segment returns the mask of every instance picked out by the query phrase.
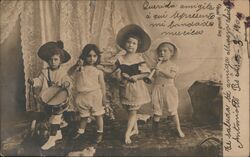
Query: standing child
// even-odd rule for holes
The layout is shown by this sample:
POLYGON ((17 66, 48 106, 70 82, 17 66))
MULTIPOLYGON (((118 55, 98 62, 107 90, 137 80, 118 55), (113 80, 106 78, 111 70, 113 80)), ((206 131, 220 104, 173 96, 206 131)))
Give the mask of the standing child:
POLYGON ((157 64, 156 71, 156 76, 153 88, 152 97, 152 101, 154 108, 154 112, 153 127, 154 133, 158 134, 159 132, 159 126, 160 116, 162 116, 164 108, 165 110, 166 108, 168 115, 173 116, 174 121, 180 138, 185 136, 181 129, 180 125, 179 118, 177 111, 178 105, 178 92, 175 86, 174 81, 178 68, 176 64, 175 64, 171 61, 177 54, 177 49, 175 45, 169 42, 162 42, 158 47, 156 51, 159 58, 162 62, 161 64, 157 64))
MULTIPOLYGON (((69 81, 70 80, 68 76, 67 75, 67 71, 62 68, 60 65, 69 61, 71 57, 68 52, 63 49, 63 43, 62 41, 58 41, 56 42, 48 42, 41 46, 38 52, 38 55, 40 58, 48 63, 48 67, 42 70, 42 71, 38 78, 30 79, 28 79, 28 83, 29 83, 35 87, 40 87, 41 89, 41 94, 49 88, 55 85, 60 86, 64 86, 64 83, 69 81)), ((51 111, 47 110, 46 105, 45 107, 45 112, 48 114, 49 118, 49 122, 51 127, 50 132, 50 136, 47 142, 41 147, 43 150, 47 150, 54 146, 56 141, 63 138, 62 137, 62 136, 60 128, 60 124, 62 120, 62 113, 58 114, 53 114, 51 111)))
POLYGON ((80 120, 80 125, 78 130, 76 134, 72 139, 76 139, 84 134, 86 126, 88 121, 88 117, 92 115, 96 118, 97 126, 96 143, 101 143, 103 136, 103 115, 105 112, 103 104, 105 104, 106 91, 103 72, 95 67, 100 63, 100 51, 95 44, 87 44, 83 49, 78 62, 73 68, 73 74, 75 78, 75 82, 77 94, 75 100, 76 106, 80 114, 81 119, 80 120))
POLYGON ((141 53, 145 52, 150 46, 151 40, 147 33, 143 29, 136 25, 132 24, 127 26, 126 26, 119 31, 116 40, 118 45, 126 51, 125 55, 119 57, 116 63, 117 67, 121 70, 120 98, 122 104, 126 109, 128 113, 128 120, 127 127, 125 135, 125 144, 129 144, 132 142, 130 137, 134 134, 138 134, 137 119, 137 111, 142 105, 150 102, 151 101, 149 93, 147 88, 143 80, 144 77, 148 75, 150 71, 141 55, 141 53))

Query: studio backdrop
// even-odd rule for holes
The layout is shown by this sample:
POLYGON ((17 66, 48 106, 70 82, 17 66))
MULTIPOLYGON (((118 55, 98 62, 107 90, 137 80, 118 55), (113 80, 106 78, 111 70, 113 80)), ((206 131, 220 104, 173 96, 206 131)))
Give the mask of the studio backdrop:
MULTIPOLYGON (((94 43, 98 45, 102 52, 102 63, 112 64, 115 57, 121 50, 117 45, 115 41, 117 33, 121 28, 128 24, 136 24, 142 27, 150 36, 152 41, 151 48, 143 55, 149 67, 153 67, 155 63, 155 51, 156 45, 165 40, 169 40, 177 45, 179 52, 178 58, 176 60, 180 70, 176 79, 176 84, 179 92, 180 102, 179 107, 180 117, 190 117, 192 112, 192 107, 188 93, 188 88, 197 80, 208 80, 212 78, 220 79, 222 67, 222 44, 216 44, 222 41, 217 37, 217 20, 215 20, 216 9, 209 10, 209 9, 198 10, 192 9, 194 14, 197 12, 203 16, 203 23, 210 22, 210 26, 196 26, 197 31, 202 31, 201 35, 174 35, 168 32, 184 31, 191 32, 196 30, 192 30, 188 26, 182 27, 178 21, 186 22, 191 19, 179 15, 185 13, 185 9, 190 12, 190 8, 182 8, 182 11, 178 13, 176 9, 171 9, 171 6, 190 5, 196 5, 196 1, 161 1, 152 3, 146 0, 135 1, 131 0, 58 0, 32 1, 21 0, 17 1, 1 1, 0 10, 1 22, 0 20, 1 44, 7 39, 15 27, 18 20, 20 27, 22 53, 24 65, 25 81, 29 78, 37 77, 42 68, 47 65, 40 60, 37 54, 39 47, 46 42, 51 41, 63 40, 65 49, 71 54, 71 60, 63 66, 67 68, 75 64, 84 46, 89 43, 94 43), (169 25, 173 19, 175 23, 169 25), (162 5, 157 6, 157 2, 162 5), (164 22, 169 24, 165 26, 164 22), (162 6, 163 2, 166 5, 162 6)), ((31 111, 36 109, 28 100, 29 85, 26 83, 25 98, 26 96, 26 111, 31 111)), ((196 22, 202 19, 193 17, 192 21, 196 22)))

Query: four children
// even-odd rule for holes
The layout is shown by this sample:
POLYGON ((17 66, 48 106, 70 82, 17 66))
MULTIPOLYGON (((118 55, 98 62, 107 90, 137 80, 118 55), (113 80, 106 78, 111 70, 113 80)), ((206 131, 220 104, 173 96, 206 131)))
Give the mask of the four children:
MULTIPOLYGON (((141 54, 150 48, 151 40, 149 36, 140 26, 132 24, 126 26, 119 31, 116 40, 117 43, 126 53, 118 58, 115 65, 116 69, 120 69, 121 73, 120 94, 121 103, 128 113, 128 119, 127 126, 124 138, 126 144, 130 144, 132 142, 130 137, 135 134, 139 134, 137 123, 137 111, 143 104, 150 103, 152 98, 154 113, 153 124, 154 132, 158 132, 160 117, 163 113, 163 110, 166 109, 168 114, 174 118, 179 136, 184 138, 184 134, 181 129, 177 111, 178 105, 178 93, 174 83, 174 79, 179 68, 171 61, 177 54, 177 49, 175 45, 169 42, 164 42, 159 45, 157 49, 157 54, 163 63, 155 67, 156 71, 156 77, 153 86, 152 96, 151 97, 143 80, 150 72, 141 54)), ((68 74, 75 79, 76 91, 75 101, 76 107, 80 114, 81 119, 77 133, 74 135, 73 139, 77 139, 84 134, 87 123, 87 118, 93 115, 96 119, 97 128, 96 137, 96 143, 101 143, 103 136, 103 118, 102 116, 105 112, 106 92, 103 72, 97 68, 97 67, 100 62, 100 51, 95 44, 87 44, 83 49, 78 62, 73 66, 68 74)), ((69 78, 66 72, 60 65, 67 62, 70 58, 69 53, 64 50, 62 41, 56 42, 49 42, 45 44, 39 49, 38 54, 40 58, 48 63, 49 67, 42 70, 41 75, 37 78, 28 80, 28 82, 36 87, 38 86, 42 87, 42 91, 55 85, 63 85, 65 81, 69 81, 69 78)), ((41 148, 45 150, 49 149, 55 145, 55 141, 63 138, 60 129, 60 123, 62 118, 62 114, 54 115, 52 114, 49 119, 51 126, 51 131, 49 139, 41 148)))

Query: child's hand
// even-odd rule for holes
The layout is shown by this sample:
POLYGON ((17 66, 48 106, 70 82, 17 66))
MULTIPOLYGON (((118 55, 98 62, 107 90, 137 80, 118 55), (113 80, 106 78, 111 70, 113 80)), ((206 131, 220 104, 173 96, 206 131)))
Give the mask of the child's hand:
POLYGON ((76 64, 79 66, 83 66, 83 60, 81 59, 79 59, 76 64))
POLYGON ((113 111, 114 110, 110 107, 111 106, 106 104, 104 107, 105 111, 105 113, 109 113, 113 111))
POLYGON ((63 88, 69 88, 70 84, 70 82, 66 81, 62 83, 61 86, 63 88))
POLYGON ((106 115, 112 120, 116 119, 115 118, 114 116, 113 109, 109 106, 111 105, 105 105, 105 115, 106 115))
POLYGON ((29 77, 27 82, 31 85, 34 85, 34 80, 30 78, 29 77))
POLYGON ((109 112, 109 108, 110 110, 111 108, 108 101, 107 101, 105 97, 103 97, 102 102, 102 103, 104 107, 105 112, 108 113, 109 112))
POLYGON ((127 80, 129 80, 130 76, 129 75, 125 73, 121 73, 121 76, 127 80))
POLYGON ((156 69, 154 70, 159 71, 160 70, 160 66, 161 62, 165 59, 163 57, 159 57, 157 63, 153 69, 156 69))
POLYGON ((103 71, 105 70, 104 66, 101 65, 97 65, 96 68, 103 71))
POLYGON ((157 64, 154 69, 157 71, 160 71, 160 66, 157 64))
POLYGON ((76 71, 80 71, 79 72, 81 71, 81 66, 83 66, 83 60, 81 59, 79 59, 76 64, 76 71))
POLYGON ((138 79, 139 78, 135 75, 130 77, 129 76, 129 80, 132 82, 136 82, 138 79))

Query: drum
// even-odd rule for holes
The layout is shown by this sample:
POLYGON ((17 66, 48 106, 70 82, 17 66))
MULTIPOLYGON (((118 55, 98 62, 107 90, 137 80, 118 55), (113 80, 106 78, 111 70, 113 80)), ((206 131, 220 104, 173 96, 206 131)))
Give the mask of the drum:
POLYGON ((69 94, 67 89, 59 86, 52 86, 42 92, 40 96, 40 100, 41 100, 43 105, 45 106, 45 110, 49 113, 53 115, 58 115, 63 113, 68 108, 69 94))

